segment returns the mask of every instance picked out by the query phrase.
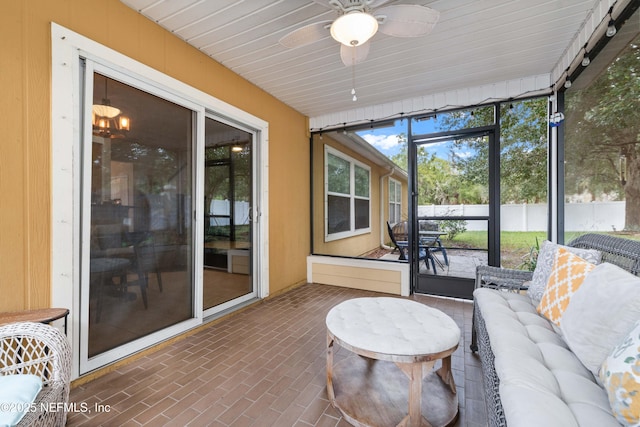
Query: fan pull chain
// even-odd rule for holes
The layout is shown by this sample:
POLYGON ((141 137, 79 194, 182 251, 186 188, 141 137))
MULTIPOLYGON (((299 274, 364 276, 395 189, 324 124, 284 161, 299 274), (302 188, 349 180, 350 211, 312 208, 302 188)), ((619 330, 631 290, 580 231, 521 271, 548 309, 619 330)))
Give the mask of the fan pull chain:
POLYGON ((356 47, 354 45, 352 48, 352 86, 351 95, 353 95, 352 99, 354 102, 358 100, 357 99, 355 87, 355 56, 356 52, 355 51, 356 47))

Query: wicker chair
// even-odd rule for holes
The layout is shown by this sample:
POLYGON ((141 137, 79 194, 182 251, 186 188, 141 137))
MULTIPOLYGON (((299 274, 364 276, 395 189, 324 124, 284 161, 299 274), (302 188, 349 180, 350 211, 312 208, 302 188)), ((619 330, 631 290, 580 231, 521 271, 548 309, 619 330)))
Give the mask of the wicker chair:
POLYGON ((64 426, 66 422, 66 409, 64 405, 68 405, 71 370, 71 351, 70 346, 65 336, 55 328, 44 324, 28 322, 20 322, 0 326, 0 375, 23 374, 31 374, 39 376, 43 383, 42 389, 36 398, 33 412, 27 412, 18 425, 23 426, 64 426), (54 409, 48 412, 47 408, 54 409))

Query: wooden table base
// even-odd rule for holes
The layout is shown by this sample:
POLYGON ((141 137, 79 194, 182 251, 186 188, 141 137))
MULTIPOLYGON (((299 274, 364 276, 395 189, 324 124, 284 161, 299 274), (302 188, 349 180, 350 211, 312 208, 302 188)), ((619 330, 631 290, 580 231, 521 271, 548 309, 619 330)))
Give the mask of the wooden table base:
MULTIPOLYGON (((407 415, 410 410, 409 397, 409 378, 395 363, 371 359, 353 354, 333 365, 331 386, 333 390, 328 390, 329 396, 333 404, 352 425, 360 427, 373 427, 404 426, 408 421, 407 415)), ((421 400, 422 426, 444 427, 454 424, 458 416, 458 396, 452 389, 452 382, 447 385, 440 376, 443 372, 431 371, 425 373, 421 386, 421 400)))

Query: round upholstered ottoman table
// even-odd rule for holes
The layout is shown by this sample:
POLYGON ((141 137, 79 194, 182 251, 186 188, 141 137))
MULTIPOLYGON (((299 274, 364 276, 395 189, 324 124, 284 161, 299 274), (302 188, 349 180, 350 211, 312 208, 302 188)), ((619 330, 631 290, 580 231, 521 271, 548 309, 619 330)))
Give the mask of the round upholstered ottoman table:
POLYGON ((412 300, 387 297, 350 299, 337 305, 330 310, 326 317, 327 335, 327 390, 330 401, 342 414, 347 421, 356 426, 445 426, 455 423, 458 415, 458 401, 455 384, 451 371, 451 355, 459 345, 460 329, 452 319, 441 311, 412 300), (351 351, 334 364, 334 344, 351 351), (437 360, 443 360, 440 369, 433 371, 434 366, 437 360))

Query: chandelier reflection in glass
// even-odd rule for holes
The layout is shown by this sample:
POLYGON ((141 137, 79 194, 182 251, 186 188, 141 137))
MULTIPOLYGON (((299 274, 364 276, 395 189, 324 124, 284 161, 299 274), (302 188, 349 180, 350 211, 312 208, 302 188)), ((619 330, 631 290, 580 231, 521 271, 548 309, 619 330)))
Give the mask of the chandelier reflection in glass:
POLYGON ((111 105, 110 99, 108 97, 108 82, 109 78, 104 77, 104 96, 100 104, 94 104, 92 108, 92 117, 93 135, 109 138, 123 138, 130 129, 131 122, 129 117, 123 114, 121 110, 111 105))

